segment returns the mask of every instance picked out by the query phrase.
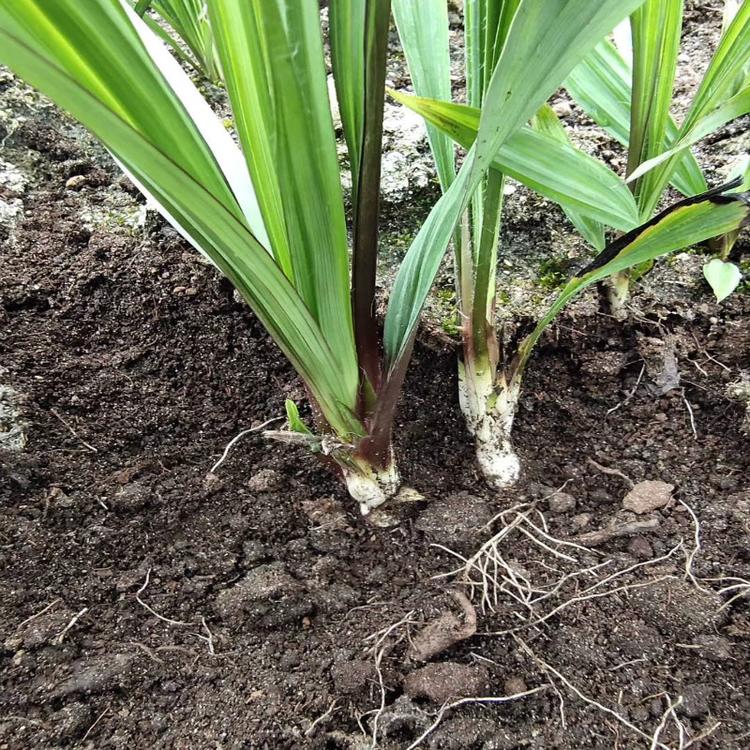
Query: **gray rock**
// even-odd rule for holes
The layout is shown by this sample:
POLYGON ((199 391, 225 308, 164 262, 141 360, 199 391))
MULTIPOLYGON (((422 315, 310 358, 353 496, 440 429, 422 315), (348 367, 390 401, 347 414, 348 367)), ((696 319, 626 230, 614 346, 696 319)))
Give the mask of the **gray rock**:
MULTIPOLYGON (((25 425, 21 418, 21 407, 22 399, 21 395, 9 386, 0 384, 0 450, 21 451, 26 444, 26 436, 25 425)), ((0 375, 6 372, 4 368, 0 368, 0 375)))
POLYGON ((646 480, 636 484, 627 494, 623 500, 623 507, 638 514, 648 513, 668 505, 672 499, 672 493, 675 485, 656 480, 646 480))
POLYGON ((131 482, 120 489, 115 496, 113 502, 115 510, 123 510, 130 511, 139 510, 149 504, 151 497, 151 492, 147 487, 138 482, 131 482))
POLYGON ((558 117, 563 118, 569 117, 572 113, 572 108, 569 102, 564 99, 560 99, 553 104, 552 107, 555 113, 558 117))
POLYGON ((650 542, 644 536, 637 536, 630 540, 628 547, 628 552, 633 555, 637 559, 643 561, 652 559, 654 555, 654 551, 650 542))
POLYGON ((79 190, 88 183, 88 179, 85 175, 77 174, 79 175, 74 175, 67 179, 65 186, 66 189, 75 190, 79 190))
POLYGON ((588 513, 582 513, 578 514, 571 519, 571 523, 574 529, 579 530, 586 528, 590 523, 592 519, 592 514, 588 513))
POLYGON ((529 689, 524 679, 519 676, 511 676, 504 681, 504 691, 505 695, 512 695, 525 692, 529 689))

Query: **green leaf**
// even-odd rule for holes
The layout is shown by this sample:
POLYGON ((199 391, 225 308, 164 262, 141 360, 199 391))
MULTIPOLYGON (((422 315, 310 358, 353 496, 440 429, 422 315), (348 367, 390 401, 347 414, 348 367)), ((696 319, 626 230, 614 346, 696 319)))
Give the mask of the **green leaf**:
POLYGON ((341 118, 348 151, 353 188, 357 186, 363 144, 365 116, 365 62, 364 58, 367 8, 367 0, 332 0, 329 4, 329 29, 332 64, 339 111, 341 118))
POLYGON ((492 75, 510 30, 513 19, 520 4, 520 0, 466 0, 464 13, 465 21, 466 55, 466 72, 468 96, 469 106, 481 107, 492 75))
POLYGON ((307 427, 300 417, 299 414, 298 408, 294 401, 287 399, 285 401, 285 408, 289 425, 291 431, 307 435, 313 435, 312 431, 307 427))
MULTIPOLYGON (((356 359, 345 372, 331 350, 317 322, 265 247, 256 238, 205 138, 189 116, 185 107, 157 68, 123 8, 106 2, 88 2, 82 16, 76 0, 59 0, 54 4, 24 0, 22 4, 0 6, 0 58, 28 82, 53 96, 56 102, 76 117, 100 139, 200 250, 207 254, 247 300, 302 377, 332 428, 340 435, 362 434, 362 425, 350 414, 357 397, 356 359), (51 22, 46 12, 60 13, 51 22), (158 100, 158 118, 152 108, 158 100)), ((234 146, 233 167, 244 166, 234 146)), ((184 80, 182 95, 189 98, 184 80)), ((162 53, 178 67, 166 50, 162 53)), ((214 124, 226 135, 219 121, 214 124)), ((206 121, 201 126, 209 133, 206 121)))
MULTIPOLYGON (((631 69, 611 42, 605 40, 597 45, 571 73, 564 83, 564 87, 582 109, 599 125, 624 146, 628 146, 631 114, 632 89, 631 84, 631 69)), ((704 177, 694 156, 688 150, 679 157, 671 182, 682 194, 688 196, 701 193, 707 189, 704 177)), ((666 143, 671 144, 676 140, 679 131, 671 116, 666 125, 666 143)))
POLYGON ((476 141, 468 153, 456 179, 434 207, 411 246, 396 277, 385 322, 385 350, 389 369, 410 350, 419 316, 451 236, 470 199, 500 148, 535 112, 590 49, 623 18, 637 8, 643 0, 602 0, 594 5, 588 0, 521 0, 488 88, 476 141))
POLYGON ((276 254, 284 271, 290 273, 285 252, 289 254, 292 282, 316 321, 346 380, 356 389, 359 377, 354 340, 349 289, 348 242, 335 139, 327 87, 318 8, 306 0, 213 0, 210 7, 219 37, 218 42, 228 82, 228 89, 243 146, 276 254))
MULTIPOLYGON (((537 131, 524 125, 498 150, 492 163, 493 168, 505 173, 567 209, 624 231, 638 224, 638 211, 632 195, 620 178, 599 161, 561 139, 559 134, 551 135, 548 128, 537 131)), ((470 148, 475 141, 480 119, 480 111, 469 106, 409 96, 391 90, 392 96, 439 128, 464 148, 470 148)))
POLYGON ((720 302, 730 295, 737 287, 742 279, 742 275, 738 267, 734 264, 730 262, 725 262, 718 258, 714 258, 703 266, 703 274, 713 291, 718 302, 720 302))
MULTIPOLYGON (((605 245, 604 225, 599 221, 591 217, 586 213, 560 202, 563 211, 585 240, 598 251, 603 250, 605 245)), ((538 131, 554 138, 561 143, 574 148, 569 139, 565 128, 550 105, 544 104, 537 112, 532 122, 532 127, 538 131)), ((575 171, 575 177, 584 180, 584 171, 580 169, 575 171)), ((579 153, 585 155, 580 150, 574 149, 579 153)), ((607 193, 606 189, 600 192, 607 193)), ((631 208, 629 202, 627 208, 631 208)))
POLYGON ((225 73, 225 81, 233 112, 235 126, 252 180, 274 256, 289 279, 294 279, 293 263, 287 230, 280 178, 277 169, 278 136, 276 130, 275 101, 267 70, 268 64, 261 51, 261 40, 257 17, 249 3, 226 2, 220 1, 211 3, 211 21, 214 27, 225 73))
POLYGON ((642 164, 628 177, 628 181, 634 180, 677 157, 685 149, 691 146, 712 133, 727 123, 750 112, 750 86, 722 103, 703 117, 694 122, 692 127, 679 137, 672 147, 642 164))
POLYGON ((739 8, 722 36, 694 97, 681 129, 681 136, 692 130, 696 122, 750 85, 745 76, 750 58, 750 4, 746 0, 739 8))
MULTIPOLYGON (((213 30, 209 22, 205 0, 139 0, 134 9, 162 39, 164 34, 157 32, 158 23, 150 23, 148 17, 144 15, 146 9, 151 9, 160 16, 189 50, 192 56, 187 56, 188 60, 204 75, 215 83, 220 84, 222 80, 222 73, 214 40, 213 30)), ((169 44, 182 57, 187 57, 181 52, 179 44, 169 44)))
MULTIPOLYGON (((414 91, 418 96, 449 101, 451 94, 449 39, 449 28, 447 4, 444 0, 423 0, 419 3, 412 0, 393 0, 393 12, 399 35, 408 65, 414 91)), ((455 177, 454 148, 450 138, 428 122, 427 127, 428 138, 442 189, 446 189, 455 177)))
POLYGON ((750 194, 724 194, 728 186, 724 185, 697 196, 685 199, 662 212, 647 223, 625 234, 612 243, 590 264, 568 282, 531 334, 527 337, 519 348, 512 376, 519 379, 534 347, 543 332, 567 303, 590 285, 614 274, 650 261, 660 256, 710 239, 737 229, 750 220, 750 194))
MULTIPOLYGON (((670 119, 670 109, 681 37, 683 0, 648 0, 631 15, 633 61, 632 91, 629 136, 627 173, 631 173, 642 163, 662 152, 667 147, 667 125, 670 119)), ((662 195, 661 181, 645 174, 642 178, 634 180, 631 185, 643 217, 649 218, 662 195)))
POLYGON ((631 174, 629 179, 633 179, 653 170, 651 177, 655 186, 665 185, 680 154, 683 150, 728 122, 750 111, 750 82, 745 81, 738 91, 738 80, 742 78, 750 57, 750 2, 744 2, 721 38, 682 124, 677 138, 669 150, 657 157, 648 161, 631 174))

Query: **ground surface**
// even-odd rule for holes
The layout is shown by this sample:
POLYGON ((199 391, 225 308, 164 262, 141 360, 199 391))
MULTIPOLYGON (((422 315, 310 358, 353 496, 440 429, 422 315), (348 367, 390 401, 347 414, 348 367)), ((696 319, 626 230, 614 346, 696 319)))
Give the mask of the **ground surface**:
MULTIPOLYGON (((398 420, 395 445, 404 478, 428 499, 401 509, 399 524, 383 529, 364 523, 339 486, 310 455, 247 437, 212 477, 208 472, 234 434, 282 412, 284 398, 305 399, 298 380, 248 310, 236 302, 230 288, 160 221, 138 226, 141 203, 99 150, 64 119, 5 75, 2 90, 0 328, 0 748, 367 748, 406 748, 433 724, 442 703, 455 697, 533 693, 506 705, 465 705, 448 710, 421 746, 433 748, 647 748, 662 721, 661 742, 677 749, 680 729, 700 748, 748 747, 750 614, 742 583, 724 578, 750 579, 750 456, 744 407, 734 386, 750 374, 750 297, 744 292, 716 306, 699 277, 701 257, 688 253, 660 266, 635 297, 637 311, 624 327, 600 313, 595 293, 570 310, 549 333, 529 369, 515 434, 526 472, 516 490, 490 494, 477 477, 456 400, 453 352, 427 334, 417 350, 398 420), (489 575, 507 578, 501 597, 437 577, 461 564, 445 547, 467 558, 504 527, 516 525, 476 561, 489 575), (644 479, 674 486, 648 486, 641 515, 622 507, 631 485, 644 479), (582 545, 563 547, 549 537, 582 545)), ((510 197, 505 236, 532 259, 556 245, 558 216, 520 190, 510 197)), ((705 45, 711 5, 690 6, 693 36, 705 45)), ((737 150, 742 124, 726 132, 724 148, 737 150)), ((721 141, 706 151, 707 161, 719 160, 721 141)))

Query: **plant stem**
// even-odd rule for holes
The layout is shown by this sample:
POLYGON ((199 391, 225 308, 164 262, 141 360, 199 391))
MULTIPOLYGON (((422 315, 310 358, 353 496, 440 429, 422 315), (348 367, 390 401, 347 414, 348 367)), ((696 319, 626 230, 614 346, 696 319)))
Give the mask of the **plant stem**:
POLYGON ((459 362, 459 401, 466 420, 468 430, 474 436, 477 462, 482 474, 490 485, 498 489, 513 485, 520 475, 520 463, 511 443, 511 431, 520 389, 520 378, 509 383, 503 378, 497 380, 488 360, 481 362, 475 358, 467 364, 459 362))
POLYGON ((365 97, 362 147, 359 172, 355 192, 353 265, 352 270, 352 292, 355 340, 361 368, 375 393, 379 390, 382 378, 380 364, 378 327, 375 312, 375 299, 378 241, 378 225, 385 76, 390 8, 390 0, 368 0, 365 33, 365 97))
POLYGON ((621 321, 627 319, 627 310, 626 306, 630 295, 630 274, 628 270, 613 273, 609 280, 608 290, 608 297, 610 312, 614 318, 621 321))

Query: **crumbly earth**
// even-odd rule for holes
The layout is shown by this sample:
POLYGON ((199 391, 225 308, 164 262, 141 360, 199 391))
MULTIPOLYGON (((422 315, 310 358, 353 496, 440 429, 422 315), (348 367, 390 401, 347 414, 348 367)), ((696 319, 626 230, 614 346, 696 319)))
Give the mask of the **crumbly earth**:
MULTIPOLYGON (((698 748, 746 748, 750 718, 750 608, 750 486, 746 404, 736 396, 750 375, 750 297, 745 291, 716 306, 700 277, 701 255, 687 252, 659 265, 638 290, 629 322, 621 326, 602 313, 594 291, 553 325, 529 366, 515 437, 526 472, 515 489, 491 494, 478 478, 456 398, 455 356, 449 344, 425 330, 408 379, 396 428, 396 451, 403 476, 426 499, 396 508, 397 524, 383 527, 362 520, 334 477, 306 452, 248 435, 212 475, 209 471, 237 432, 283 413, 284 398, 304 401, 304 389, 250 311, 236 301, 231 288, 168 227, 144 212, 141 200, 96 145, 56 111, 5 74, 0 80, 0 407, 0 645, 0 748, 326 748, 407 748, 441 718, 420 747, 489 750, 524 748, 649 748, 656 732, 664 747, 678 748, 682 730, 698 748), (474 552, 513 521, 524 528, 494 545, 499 597, 446 575, 474 552), (648 479, 673 485, 638 512, 622 508, 632 485, 648 479), (437 714, 445 700, 530 693, 510 703, 463 705, 437 714), (551 596, 530 608, 521 602, 524 579, 551 596)), ((505 238, 515 238, 526 279, 563 232, 559 216, 520 188, 509 197, 505 238)), ((716 2, 687 5, 696 61, 706 59, 704 24, 718 13, 716 2)), ((745 120, 707 146, 716 161, 744 138, 745 120)), ((550 292, 530 289, 524 298, 537 304, 550 292)), ((519 332, 530 322, 516 314, 519 332)))

